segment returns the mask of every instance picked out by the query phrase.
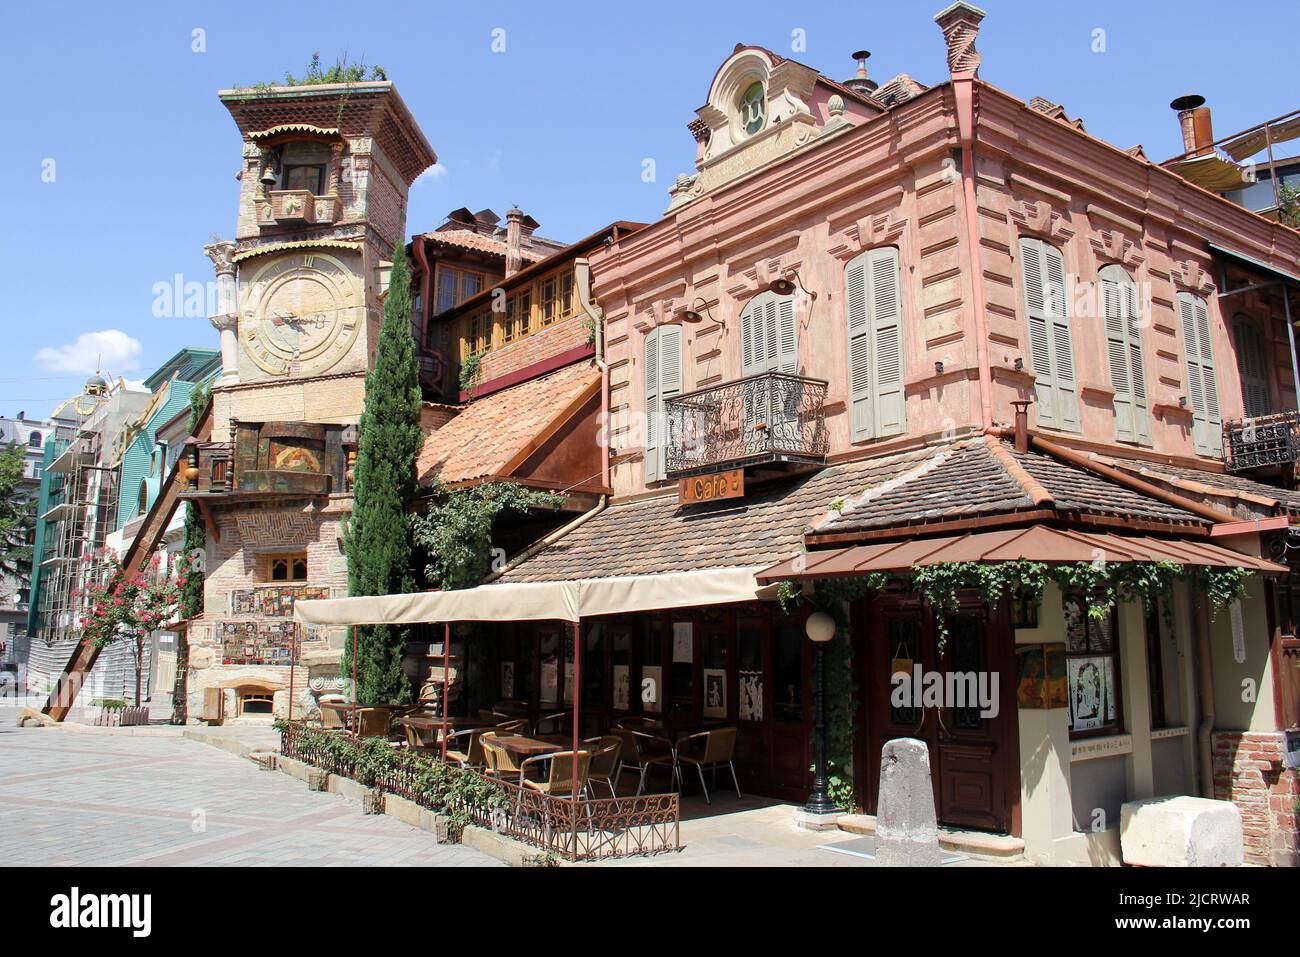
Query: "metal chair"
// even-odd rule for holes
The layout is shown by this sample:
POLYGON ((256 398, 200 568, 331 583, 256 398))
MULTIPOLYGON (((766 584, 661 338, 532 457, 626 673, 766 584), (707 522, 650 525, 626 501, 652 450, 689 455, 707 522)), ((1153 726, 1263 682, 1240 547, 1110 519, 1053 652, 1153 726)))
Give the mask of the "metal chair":
POLYGON ((486 766, 485 750, 482 743, 482 735, 492 730, 484 727, 456 732, 448 735, 447 740, 448 747, 446 753, 446 758, 462 767, 480 768, 486 766), (454 747, 451 745, 459 739, 463 739, 464 747, 454 747))
POLYGON ((718 768, 724 765, 729 768, 738 799, 741 795, 734 766, 734 753, 737 728, 721 728, 695 733, 679 743, 675 750, 677 780, 680 786, 682 774, 681 769, 682 764, 695 766, 707 804, 712 804, 705 782, 703 770, 709 769, 713 772, 716 787, 716 773, 718 768))
MULTIPOLYGON (((616 728, 611 730, 611 735, 619 738, 621 742, 620 754, 613 782, 615 793, 623 768, 635 768, 639 776, 637 792, 638 796, 643 792, 651 765, 662 762, 664 758, 671 758, 674 752, 672 744, 666 739, 628 729, 616 728)), ((669 765, 673 770, 674 783, 676 779, 676 764, 673 760, 669 765)))
POLYGON ((572 713, 567 711, 561 711, 545 715, 538 718, 534 725, 534 734, 542 734, 559 733, 565 730, 565 725, 572 722, 572 713))
POLYGON ((623 738, 613 734, 587 740, 585 743, 591 745, 591 761, 588 778, 591 783, 604 783, 609 789, 613 798, 617 796, 614 780, 619 766, 621 753, 623 748, 623 738))

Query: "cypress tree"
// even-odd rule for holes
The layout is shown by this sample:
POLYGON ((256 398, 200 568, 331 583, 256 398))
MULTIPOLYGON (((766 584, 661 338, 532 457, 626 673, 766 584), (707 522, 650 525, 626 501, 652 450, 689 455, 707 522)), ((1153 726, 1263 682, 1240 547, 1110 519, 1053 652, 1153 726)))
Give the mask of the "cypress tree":
MULTIPOLYGON (((416 460, 424 439, 420 423, 421 397, 411 323, 410 277, 403 246, 394 250, 391 277, 373 368, 366 374, 365 403, 358 430, 358 452, 353 475, 353 508, 343 539, 349 567, 349 594, 372 596, 413 591, 414 587, 408 508, 417 494, 416 460)), ((410 700, 410 686, 401 669, 409 632, 408 628, 384 625, 357 627, 357 702, 362 704, 401 703, 410 700)), ((343 677, 351 678, 352 640, 347 641, 342 666, 343 677)))

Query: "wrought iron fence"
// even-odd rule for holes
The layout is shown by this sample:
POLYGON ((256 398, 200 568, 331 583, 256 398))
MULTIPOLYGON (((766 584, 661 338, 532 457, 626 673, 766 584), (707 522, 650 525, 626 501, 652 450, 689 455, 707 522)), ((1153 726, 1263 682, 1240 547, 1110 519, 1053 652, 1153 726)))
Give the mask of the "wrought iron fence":
POLYGON ((823 411, 828 382, 780 372, 766 372, 665 399, 665 472, 670 476, 773 461, 824 461, 829 446, 823 411))
POLYGON ((571 861, 653 855, 680 849, 680 807, 678 793, 605 798, 555 796, 467 769, 451 766, 434 757, 395 747, 394 760, 378 772, 359 771, 357 759, 343 756, 344 751, 356 752, 362 742, 347 732, 324 732, 292 724, 282 727, 281 753, 335 774, 352 778, 437 811, 459 813, 471 822, 571 861))
POLYGON ((1223 427, 1223 445, 1226 469, 1231 472, 1240 472, 1271 465, 1284 465, 1296 462, 1300 455, 1300 413, 1292 410, 1278 413, 1224 422, 1223 427))

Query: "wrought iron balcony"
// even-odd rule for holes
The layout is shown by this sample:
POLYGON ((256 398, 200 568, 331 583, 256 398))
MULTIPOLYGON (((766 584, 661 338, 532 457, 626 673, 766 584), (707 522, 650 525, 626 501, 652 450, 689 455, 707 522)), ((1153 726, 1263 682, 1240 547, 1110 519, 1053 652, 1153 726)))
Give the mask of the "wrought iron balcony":
POLYGON ((1226 469, 1230 472, 1241 472, 1268 466, 1293 464, 1300 458, 1300 412, 1291 410, 1278 413, 1224 422, 1223 427, 1223 445, 1226 469))
POLYGON ((823 464, 829 448, 823 409, 828 382, 779 372, 766 372, 665 399, 665 472, 669 478, 680 478, 743 466, 776 463, 823 464))

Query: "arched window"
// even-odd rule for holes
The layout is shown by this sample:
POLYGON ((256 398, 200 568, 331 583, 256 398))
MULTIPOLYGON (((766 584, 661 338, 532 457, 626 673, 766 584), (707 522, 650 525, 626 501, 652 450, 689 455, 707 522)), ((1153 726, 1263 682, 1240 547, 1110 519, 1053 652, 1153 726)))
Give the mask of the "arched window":
POLYGON ((139 487, 137 499, 137 517, 145 515, 148 511, 149 506, 148 497, 148 486, 146 481, 142 481, 139 487))
POLYGON ((1112 386, 1117 440, 1151 444, 1149 408, 1145 382, 1141 337, 1141 319, 1136 286, 1126 271, 1117 264, 1108 264, 1099 271, 1101 297, 1105 321, 1108 364, 1112 386))
POLYGON ((1080 431, 1078 390, 1073 359, 1071 329, 1066 303, 1064 262, 1061 251, 1040 239, 1024 236, 1019 243, 1023 297, 1027 316, 1030 363, 1035 376, 1036 402, 1036 421, 1040 425, 1073 432, 1080 431))
POLYGON ((763 129, 765 118, 765 91, 762 83, 757 81, 749 85, 742 95, 739 104, 740 124, 746 136, 751 136, 763 129))
POLYGON ((1193 436, 1195 451, 1200 455, 1217 456, 1222 454, 1222 426, 1207 304, 1205 300, 1188 292, 1178 292, 1177 297, 1177 309, 1183 334, 1187 373, 1189 398, 1193 414, 1193 436))
POLYGON ((845 307, 848 337, 850 416, 853 441, 896 435, 905 431, 905 401, 903 387, 903 350, 899 254, 896 247, 883 247, 863 252, 850 261, 845 268, 845 307))
POLYGON ((29 433, 28 446, 32 448, 41 448, 43 444, 43 437, 41 433, 36 431, 29 433))
POLYGON ((1242 398, 1245 415, 1251 418, 1268 414, 1272 411, 1269 383, 1268 353, 1265 341, 1256 323, 1247 316, 1239 314, 1234 318, 1233 332, 1242 398))

